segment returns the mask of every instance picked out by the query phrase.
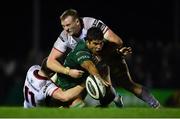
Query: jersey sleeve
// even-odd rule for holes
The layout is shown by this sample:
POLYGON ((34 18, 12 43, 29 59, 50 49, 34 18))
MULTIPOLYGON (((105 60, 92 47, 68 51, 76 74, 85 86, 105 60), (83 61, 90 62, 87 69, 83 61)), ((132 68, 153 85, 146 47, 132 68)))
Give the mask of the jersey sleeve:
POLYGON ((59 88, 53 83, 53 82, 49 80, 50 81, 47 81, 46 85, 44 90, 46 94, 44 95, 48 96, 52 96, 53 92, 59 88))
POLYGON ((64 53, 67 49, 68 43, 67 41, 67 37, 65 33, 64 34, 64 30, 59 36, 54 44, 54 48, 58 50, 59 50, 59 51, 64 53))
POLYGON ((85 61, 88 60, 92 60, 92 57, 90 53, 86 51, 80 51, 76 53, 76 59, 79 64, 81 64, 85 61))
POLYGON ((108 29, 109 29, 107 25, 100 20, 90 17, 84 17, 83 20, 84 24, 84 28, 87 29, 91 28, 92 27, 99 27, 103 32, 104 35, 108 29))

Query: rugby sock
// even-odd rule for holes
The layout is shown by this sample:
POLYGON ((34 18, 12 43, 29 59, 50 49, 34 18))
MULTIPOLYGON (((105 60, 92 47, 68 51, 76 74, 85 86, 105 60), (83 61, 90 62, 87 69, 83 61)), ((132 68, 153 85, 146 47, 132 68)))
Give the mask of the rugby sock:
POLYGON ((142 89, 142 91, 140 95, 137 95, 137 97, 141 99, 145 102, 150 106, 154 108, 158 108, 160 105, 160 104, 157 99, 154 99, 156 98, 152 95, 151 94, 144 86, 142 89))

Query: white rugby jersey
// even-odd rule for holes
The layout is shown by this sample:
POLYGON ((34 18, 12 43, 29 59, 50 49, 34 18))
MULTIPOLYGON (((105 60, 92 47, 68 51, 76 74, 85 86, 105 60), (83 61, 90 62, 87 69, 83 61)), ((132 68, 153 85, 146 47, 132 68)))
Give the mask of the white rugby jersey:
POLYGON ((65 30, 63 30, 59 36, 54 44, 54 48, 64 53, 67 49, 67 48, 74 49, 77 44, 78 41, 80 40, 84 40, 85 37, 87 33, 87 30, 92 27, 98 27, 103 31, 104 35, 105 33, 108 29, 108 27, 100 20, 94 19, 96 18, 88 17, 83 17, 82 20, 82 31, 79 37, 78 38, 72 37, 74 36, 69 36, 65 30))
POLYGON ((43 105, 44 105, 46 97, 49 96, 51 96, 56 89, 58 89, 58 88, 52 81, 47 79, 46 77, 41 77, 43 76, 38 75, 38 71, 39 71, 41 67, 38 65, 35 65, 31 66, 27 73, 26 78, 24 85, 23 91, 24 95, 24 108, 29 108, 38 106, 43 105))

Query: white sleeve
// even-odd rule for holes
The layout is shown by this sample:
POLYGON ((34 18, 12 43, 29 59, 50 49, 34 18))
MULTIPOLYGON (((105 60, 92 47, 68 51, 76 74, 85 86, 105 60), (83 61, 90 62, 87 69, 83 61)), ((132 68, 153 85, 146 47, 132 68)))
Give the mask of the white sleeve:
POLYGON ((108 29, 108 26, 105 24, 100 20, 90 17, 84 17, 83 20, 84 24, 84 28, 87 29, 91 28, 92 27, 99 27, 103 32, 104 35, 105 33, 108 29))
POLYGON ((59 36, 54 44, 54 48, 58 50, 59 50, 59 51, 64 53, 66 51, 67 47, 67 42, 62 40, 59 36))
POLYGON ((47 83, 45 87, 45 92, 46 96, 51 96, 55 90, 57 90, 59 87, 56 86, 53 82, 49 80, 48 82, 47 80, 47 83))

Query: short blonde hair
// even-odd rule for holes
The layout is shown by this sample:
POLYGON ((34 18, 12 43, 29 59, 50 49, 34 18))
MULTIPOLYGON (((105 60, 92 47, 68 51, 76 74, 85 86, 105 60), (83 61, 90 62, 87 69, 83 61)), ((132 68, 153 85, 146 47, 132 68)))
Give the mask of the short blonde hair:
POLYGON ((65 10, 60 17, 60 20, 64 20, 65 19, 69 16, 71 16, 75 19, 79 19, 79 17, 78 12, 74 9, 67 9, 69 10, 65 10))

